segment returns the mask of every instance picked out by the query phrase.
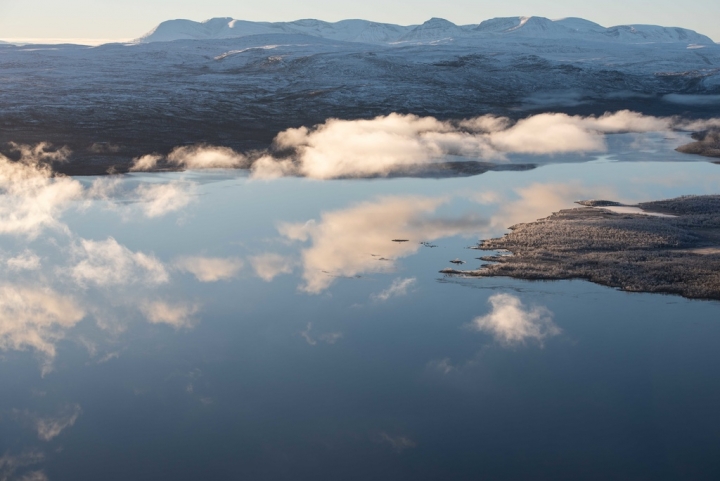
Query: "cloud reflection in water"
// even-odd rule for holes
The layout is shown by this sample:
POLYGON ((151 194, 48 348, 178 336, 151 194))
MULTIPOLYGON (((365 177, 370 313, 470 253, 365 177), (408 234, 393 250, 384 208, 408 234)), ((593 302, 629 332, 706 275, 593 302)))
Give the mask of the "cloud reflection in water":
POLYGON ((449 198, 437 198, 409 196, 405 197, 386 197, 375 201, 363 202, 349 208, 322 213, 319 221, 303 223, 282 224, 279 228, 280 233, 289 240, 301 242, 311 242, 310 246, 302 251, 303 283, 300 288, 307 293, 317 294, 331 286, 336 276, 350 277, 372 273, 386 273, 394 271, 396 259, 414 254, 422 247, 420 243, 450 236, 478 234, 488 224, 486 220, 474 215, 455 218, 445 218, 434 215, 440 206, 449 202, 449 198), (393 239, 407 239, 409 242, 393 242, 393 239))

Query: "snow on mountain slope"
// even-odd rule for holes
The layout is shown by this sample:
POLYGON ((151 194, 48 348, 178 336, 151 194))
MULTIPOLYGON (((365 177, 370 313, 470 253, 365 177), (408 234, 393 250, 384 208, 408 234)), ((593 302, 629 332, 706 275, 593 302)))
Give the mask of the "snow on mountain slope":
POLYGON ((419 42, 434 41, 466 36, 468 31, 444 19, 438 18, 433 18, 414 28, 398 39, 399 42, 419 42))
POLYGON ((565 27, 571 30, 584 33, 589 32, 602 32, 606 30, 606 28, 594 22, 584 19, 576 17, 568 17, 565 18, 554 20, 554 23, 565 27))
POLYGON ((508 35, 516 35, 545 38, 546 37, 565 37, 570 35, 576 31, 544 17, 505 17, 486 20, 472 30, 479 34, 508 35))
POLYGON ((401 44, 407 42, 429 42, 452 39, 475 39, 479 44, 489 37, 547 38, 631 44, 636 43, 680 43, 702 45, 715 44, 710 38, 688 29, 647 25, 626 25, 607 28, 590 21, 574 17, 555 20, 534 16, 496 18, 484 21, 478 25, 459 26, 444 19, 433 18, 418 26, 404 26, 372 22, 364 20, 346 20, 334 23, 311 19, 276 23, 243 21, 230 18, 216 18, 201 22, 186 20, 172 20, 164 22, 135 42, 146 43, 193 39, 197 40, 233 38, 262 34, 304 34, 334 40, 374 44, 401 44))
POLYGON ((284 33, 296 33, 291 29, 275 24, 264 22, 252 22, 227 18, 215 18, 202 22, 196 22, 188 20, 172 20, 164 22, 146 35, 137 40, 138 43, 161 42, 192 39, 199 40, 231 38, 237 38, 261 34, 284 33))
POLYGON ((302 21, 279 25, 223 20, 203 24, 179 23, 180 29, 159 28, 153 36, 181 34, 186 38, 170 42, 110 44, 92 48, 67 45, 48 47, 3 45, 0 49, 0 69, 3 80, 0 98, 0 151, 12 141, 30 145, 43 141, 67 146, 75 153, 67 172, 89 165, 99 174, 116 164, 125 169, 132 158, 152 152, 167 153, 174 147, 188 142, 227 146, 242 151, 267 147, 278 132, 291 127, 320 123, 331 117, 351 119, 401 112, 445 118, 468 118, 484 114, 523 116, 530 111, 559 111, 598 115, 608 110, 632 109, 655 115, 683 115, 690 109, 699 115, 717 115, 716 95, 720 94, 720 44, 689 48, 687 39, 666 43, 617 41, 581 22, 552 22, 546 19, 504 19, 483 27, 491 32, 476 33, 439 20, 405 30, 364 21, 348 21, 337 24, 315 21, 302 21), (386 39, 413 32, 422 40, 388 43, 386 39), (118 146, 117 153, 99 155, 95 144, 118 146), (426 41, 450 33, 459 35, 451 42, 426 41), (268 33, 228 36, 257 31, 268 33), (520 32, 538 31, 534 37, 520 32))
POLYGON ((708 37, 691 30, 675 27, 664 27, 652 25, 626 25, 608 28, 603 34, 609 37, 628 42, 651 42, 662 43, 675 42, 693 44, 713 44, 714 42, 708 37))
POLYGON ((332 23, 315 20, 301 20, 287 23, 287 27, 299 33, 316 36, 328 39, 351 42, 370 43, 389 43, 394 41, 401 36, 412 29, 412 27, 404 27, 396 25, 380 23, 363 20, 344 20, 336 23, 332 23))
POLYGON ((360 20, 345 20, 335 23, 331 23, 313 19, 306 19, 289 22, 279 22, 275 23, 246 21, 229 18, 215 18, 201 22, 195 22, 188 20, 171 20, 162 23, 152 31, 135 41, 138 43, 145 43, 192 39, 199 40, 233 38, 239 38, 252 35, 273 34, 304 34, 334 40, 365 43, 388 43, 396 40, 413 28, 360 20))

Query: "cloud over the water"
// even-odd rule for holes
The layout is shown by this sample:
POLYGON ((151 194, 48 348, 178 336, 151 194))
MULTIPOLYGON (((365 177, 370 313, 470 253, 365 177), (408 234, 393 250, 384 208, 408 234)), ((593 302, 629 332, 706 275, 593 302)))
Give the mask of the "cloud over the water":
POLYGON ((276 155, 268 154, 255 161, 251 168, 255 177, 265 178, 286 175, 298 175, 320 179, 352 177, 385 176, 409 167, 443 161, 449 156, 459 156, 473 160, 498 161, 510 154, 549 155, 576 153, 601 152, 606 150, 605 134, 668 131, 678 126, 678 119, 647 116, 627 110, 595 117, 572 116, 562 113, 547 113, 535 115, 514 122, 507 118, 488 115, 460 121, 442 121, 434 118, 412 115, 392 114, 364 120, 348 120, 332 119, 311 128, 301 127, 280 132, 275 140, 276 155))
POLYGON ((184 257, 180 258, 175 261, 175 267, 180 270, 193 274, 198 281, 208 283, 223 280, 229 280, 236 277, 243 265, 243 260, 236 258, 217 258, 209 257, 195 256, 193 257, 184 257))
POLYGON ((41 265, 41 258, 27 248, 24 251, 11 258, 7 259, 6 263, 7 267, 11 272, 26 271, 35 271, 40 269, 41 265))
POLYGON ((507 199, 498 193, 486 191, 475 195, 474 199, 483 204, 492 203, 500 204, 499 210, 491 217, 491 224, 499 232, 516 224, 530 222, 543 218, 559 210, 577 207, 576 201, 591 198, 607 198, 620 199, 620 194, 613 189, 605 186, 600 187, 576 182, 568 182, 564 183, 534 183, 514 189, 517 198, 507 199))
POLYGON ((250 257, 250 262, 256 275, 265 281, 268 282, 272 281, 276 276, 283 274, 288 274, 292 272, 295 265, 294 259, 277 254, 272 253, 266 253, 250 257))
MULTIPOLYGON (((369 119, 347 120, 332 118, 321 124, 288 129, 277 134, 270 150, 241 153, 223 146, 201 145, 176 147, 165 160, 169 166, 186 169, 241 168, 250 169, 253 177, 265 179, 287 176, 301 176, 318 179, 386 176, 396 174, 418 173, 418 169, 429 164, 445 162, 449 159, 501 162, 514 155, 535 156, 549 156, 603 152, 607 150, 606 135, 620 133, 669 132, 675 130, 697 130, 720 123, 719 119, 688 121, 681 118, 649 116, 627 110, 596 116, 574 116, 563 113, 542 113, 517 120, 490 115, 467 119, 445 120, 408 114, 393 113, 369 119)), ((163 157, 153 154, 135 158, 131 171, 154 170, 163 157)), ((669 95, 664 100, 698 105, 716 102, 713 96, 701 97, 669 95)))
POLYGON ((157 184, 142 184, 137 187, 133 193, 137 200, 141 202, 143 213, 150 218, 159 217, 171 212, 177 211, 188 205, 191 201, 195 185, 191 183, 179 181, 174 181, 169 183, 157 184))
POLYGON ((135 172, 150 171, 156 168, 158 163, 163 157, 158 154, 148 154, 134 159, 131 168, 129 169, 131 172, 135 172))
POLYGON ((379 293, 372 296, 373 299, 377 301, 386 301, 393 297, 405 296, 411 287, 416 284, 417 280, 416 278, 399 278, 394 280, 388 288, 379 293))
POLYGON ((0 350, 20 350, 33 349, 42 354, 50 362, 55 355, 55 342, 64 337, 66 330, 72 328, 85 317, 85 310, 74 300, 69 296, 61 294, 49 288, 7 285, 0 285, 0 350))
POLYGON ((20 156, 19 160, 12 160, 0 154, 0 193, 2 197, 0 204, 0 234, 12 234, 37 237, 43 229, 50 228, 66 230, 65 226, 59 221, 59 217, 72 201, 80 198, 83 193, 82 185, 77 180, 53 174, 51 162, 64 160, 68 154, 67 149, 52 149, 49 144, 42 143, 33 147, 13 144, 14 149, 20 156))
POLYGON ((164 324, 169 325, 177 329, 192 327, 196 322, 193 316, 199 311, 199 306, 192 304, 187 304, 183 303, 173 304, 163 301, 155 301, 146 303, 141 306, 141 310, 145 315, 148 321, 153 324, 164 324))
POLYGON ((82 409, 78 404, 68 407, 64 412, 57 416, 40 418, 36 420, 36 427, 39 439, 46 441, 50 441, 62 433, 62 431, 69 427, 73 426, 82 412, 82 409))
POLYGON ((500 343, 506 345, 524 344, 530 340, 542 343, 546 338, 555 336, 561 333, 560 328, 552 321, 552 314, 548 309, 538 306, 527 308, 518 297, 508 294, 496 294, 490 297, 488 301, 492 308, 491 312, 483 316, 478 317, 472 321, 471 326, 475 330, 489 333, 500 343))
POLYGON ((306 329, 300 332, 301 338, 302 336, 309 345, 314 346, 318 344, 318 340, 326 343, 331 345, 334 344, 344 337, 342 332, 333 332, 323 333, 316 336, 312 334, 313 325, 311 321, 306 325, 306 329))
MULTIPOLYGON (((247 166, 247 157, 243 154, 236 152, 229 148, 204 145, 190 146, 178 147, 169 154, 167 160, 169 164, 188 169, 239 168, 247 166)), ((142 157, 138 162, 143 161, 142 157)), ((151 163, 148 159, 147 163, 151 163)))
POLYGON ((79 261, 70 269, 70 275, 79 285, 86 286, 91 284, 101 287, 117 286, 138 283, 143 283, 153 285, 169 282, 169 275, 164 265, 155 256, 139 252, 134 252, 118 243, 114 238, 110 237, 104 241, 95 241, 83 239, 74 247, 73 254, 79 261))
POLYGON ((9 453, 3 454, 0 458, 0 480, 5 481, 48 481, 49 478, 40 470, 35 470, 29 471, 30 467, 42 463, 45 459, 44 454, 38 451, 27 451, 17 455, 13 455, 9 453))
POLYGON ((290 240, 301 242, 310 242, 310 246, 302 251, 303 283, 301 289, 310 293, 318 293, 326 289, 339 277, 352 277, 363 274, 392 272, 395 267, 395 259, 413 254, 423 246, 419 243, 456 235, 477 234, 487 225, 487 220, 473 216, 446 218, 434 215, 438 208, 450 200, 443 198, 408 196, 404 197, 387 197, 374 201, 361 203, 345 209, 322 213, 320 220, 303 223, 282 224, 279 228, 280 234, 290 240), (396 242, 392 240, 406 240, 409 242, 396 242))

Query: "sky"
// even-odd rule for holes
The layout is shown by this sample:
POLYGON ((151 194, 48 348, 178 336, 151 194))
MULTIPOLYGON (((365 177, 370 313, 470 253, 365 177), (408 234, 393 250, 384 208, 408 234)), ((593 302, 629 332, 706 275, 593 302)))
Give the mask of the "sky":
POLYGON ((720 42, 720 0, 696 0, 687 3, 674 0, 608 0, 601 2, 579 2, 575 0, 510 0, 502 2, 495 0, 363 0, 305 0, 301 2, 286 0, 265 0, 258 2, 229 0, 0 0, 0 39, 95 40, 128 40, 142 36, 164 20, 184 18, 200 21, 214 17, 228 17, 257 21, 290 21, 302 18, 315 18, 328 21, 356 18, 407 25, 420 23, 432 17, 442 17, 458 24, 473 24, 489 18, 504 16, 528 16, 533 15, 557 18, 572 16, 587 18, 605 26, 635 23, 653 24, 691 28, 720 42))

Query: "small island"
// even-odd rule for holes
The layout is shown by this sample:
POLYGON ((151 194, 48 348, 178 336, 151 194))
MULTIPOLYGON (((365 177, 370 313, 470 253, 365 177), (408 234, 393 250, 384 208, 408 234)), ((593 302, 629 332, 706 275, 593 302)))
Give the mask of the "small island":
POLYGON ((479 259, 489 262, 476 270, 464 271, 452 269, 442 270, 443 274, 484 277, 503 276, 533 280, 585 279, 595 283, 633 292, 664 293, 699 299, 720 299, 720 195, 687 196, 629 206, 602 200, 578 202, 582 207, 560 211, 537 221, 510 227, 510 232, 501 238, 481 241, 475 249, 497 252, 479 259), (610 207, 630 207, 637 212, 613 212, 610 207))
POLYGON ((680 146, 676 150, 683 153, 698 155, 708 157, 720 158, 720 127, 698 132, 692 133, 693 142, 680 146))

